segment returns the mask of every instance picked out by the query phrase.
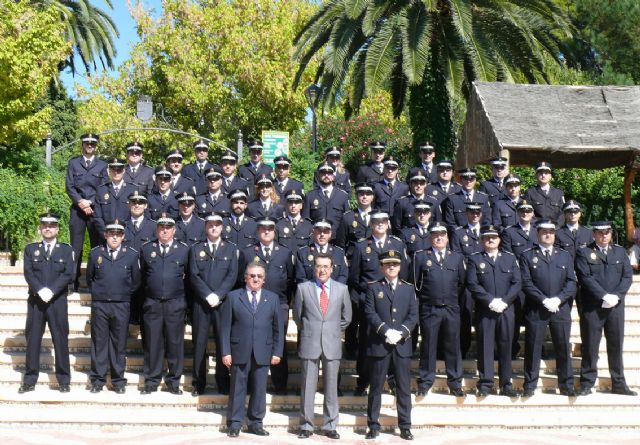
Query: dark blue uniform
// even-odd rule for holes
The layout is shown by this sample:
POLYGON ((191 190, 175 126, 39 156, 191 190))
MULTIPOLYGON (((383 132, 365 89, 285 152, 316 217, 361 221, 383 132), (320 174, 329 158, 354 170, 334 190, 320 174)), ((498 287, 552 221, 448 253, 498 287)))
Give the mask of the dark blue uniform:
MULTIPOLYGON (((318 252, 314 243, 297 250, 295 263, 296 273, 296 284, 315 279, 315 256, 318 252)), ((333 262, 333 268, 331 278, 332 279, 343 284, 347 284, 348 274, 348 269, 344 252, 340 247, 328 245, 326 247, 328 255, 331 255, 333 262)))
POLYGON ((376 208, 388 214, 392 219, 394 212, 396 203, 400 198, 409 194, 409 187, 407 184, 396 179, 392 188, 389 188, 390 183, 385 180, 380 181, 374 185, 374 192, 376 208))
POLYGON ((418 383, 418 390, 427 391, 433 384, 435 380, 436 356, 439 335, 441 331, 444 338, 443 345, 448 385, 451 390, 461 389, 463 372, 460 345, 460 310, 459 303, 465 284, 465 272, 464 255, 447 249, 444 260, 440 265, 433 249, 416 252, 414 260, 413 269, 419 305, 420 329, 422 336, 418 383))
POLYGON ((116 195, 112 182, 109 182, 98 187, 95 199, 96 204, 94 208, 95 216, 94 216, 96 227, 102 239, 104 239, 105 222, 117 220, 124 221, 130 219, 130 213, 128 201, 128 197, 137 190, 135 185, 122 182, 116 195))
POLYGON ((242 178, 248 182, 252 186, 254 185, 257 178, 263 175, 270 177, 274 171, 272 167, 262 162, 259 163, 257 170, 249 161, 239 167, 238 172, 238 176, 242 178))
POLYGON ((284 205, 280 203, 276 203, 273 201, 271 201, 269 208, 265 210, 262 201, 258 198, 248 204, 245 213, 249 216, 257 220, 266 217, 277 219, 282 219, 285 209, 284 205))
POLYGON ((411 333, 418 322, 418 307, 414 286, 399 279, 394 290, 385 279, 370 283, 365 300, 365 314, 369 331, 366 352, 370 365, 370 390, 368 398, 367 418, 368 428, 376 430, 380 429, 379 417, 381 405, 381 396, 385 378, 391 367, 394 371, 398 424, 400 428, 411 428, 411 411, 410 374, 412 351, 411 333), (386 344, 385 334, 390 328, 401 332, 403 338, 395 345, 386 344))
POLYGON ((438 179, 437 171, 437 167, 433 163, 428 166, 419 161, 415 166, 411 168, 408 177, 414 176, 420 170, 425 176, 428 183, 436 182, 438 179))
POLYGON ((408 258, 413 259, 416 252, 431 248, 431 237, 427 229, 423 229, 421 234, 420 228, 414 225, 413 227, 408 227, 403 229, 400 237, 406 246, 406 249, 408 258))
POLYGON ((36 385, 39 375, 41 345, 46 323, 48 323, 54 345, 56 378, 59 385, 70 385, 70 365, 68 345, 68 336, 69 330, 67 304, 68 286, 73 282, 76 271, 73 250, 71 245, 57 242, 54 246, 48 259, 42 242, 29 244, 25 247, 24 256, 24 276, 28 286, 27 315, 25 330, 27 344, 24 380, 23 385, 36 385), (53 298, 47 303, 41 300, 37 293, 44 288, 52 290, 53 298))
POLYGON ((504 199, 508 199, 506 192, 506 188, 504 184, 504 180, 498 181, 495 177, 481 182, 479 189, 480 191, 488 195, 490 204, 493 207, 498 200, 504 199))
POLYGON ((525 377, 523 389, 531 391, 535 390, 538 382, 540 366, 541 354, 547 326, 549 325, 556 355, 556 366, 558 374, 558 385, 561 391, 573 390, 573 372, 570 353, 571 303, 576 291, 576 279, 573 260, 568 252, 554 247, 549 261, 541 252, 540 247, 537 246, 524 252, 519 259, 522 276, 523 289, 526 296, 524 308, 525 326, 525 377), (549 312, 542 303, 544 298, 557 297, 562 301, 558 312, 554 313, 549 312))
POLYGON ((313 222, 315 222, 321 219, 326 219, 332 222, 333 226, 332 233, 332 237, 336 237, 338 226, 339 228, 344 214, 350 210, 349 197, 346 192, 334 186, 328 199, 321 189, 314 189, 306 195, 304 205, 302 212, 302 216, 309 219, 313 222))
MULTIPOLYGON (((295 272, 292 252, 287 248, 274 243, 273 249, 270 253, 270 259, 266 258, 259 244, 243 249, 240 254, 239 270, 244 271, 247 264, 255 260, 263 262, 266 266, 266 277, 263 288, 277 294, 280 301, 280 319, 283 324, 282 331, 286 336, 289 317, 289 305, 295 289, 295 272)), ((277 355, 282 358, 280 364, 271 367, 272 380, 276 393, 286 392, 288 376, 288 363, 286 351, 282 350, 277 355)))
POLYGON ((164 213, 168 216, 175 219, 179 217, 179 205, 177 199, 170 191, 165 200, 162 195, 156 191, 147 197, 148 201, 148 206, 147 210, 151 219, 156 220, 164 213))
POLYGON ((313 226, 311 222, 302 218, 298 218, 298 222, 294 228, 289 217, 285 217, 276 222, 276 234, 278 243, 288 248, 295 253, 300 249, 308 245, 311 241, 313 226))
POLYGON ((250 245, 254 245, 256 242, 256 231, 257 225, 254 219, 245 215, 244 214, 241 221, 236 224, 231 216, 223 218, 223 227, 222 238, 226 241, 228 241, 234 244, 240 249, 242 249, 250 245))
POLYGON ((422 201, 431 204, 431 216, 430 221, 438 221, 442 220, 442 215, 440 209, 440 201, 432 195, 426 195, 426 193, 421 201, 413 195, 409 194, 396 201, 393 217, 391 219, 391 224, 394 234, 398 235, 404 228, 413 226, 416 224, 414 207, 416 203, 422 201))
POLYGON ((357 209, 345 213, 338 229, 333 243, 345 250, 347 257, 351 258, 354 247, 357 242, 371 236, 371 227, 364 222, 359 211, 357 209))
POLYGON ((204 393, 206 385, 207 368, 206 351, 210 327, 213 326, 213 330, 216 335, 216 382, 218 389, 221 393, 229 393, 229 372, 222 362, 220 338, 218 331, 220 323, 220 313, 217 307, 211 307, 205 298, 212 293, 216 293, 222 303, 235 285, 238 273, 238 250, 234 244, 221 240, 214 254, 209 250, 208 239, 203 242, 191 246, 189 257, 189 283, 193 294, 192 327, 193 357, 194 355, 192 384, 194 389, 200 394, 204 393))
POLYGON ((208 181, 206 177, 206 172, 210 169, 214 167, 214 165, 208 161, 205 162, 203 169, 200 169, 200 163, 197 161, 184 166, 182 171, 182 175, 189 178, 194 182, 196 195, 202 194, 207 192, 208 186, 208 181))
POLYGON ((106 162, 95 157, 87 168, 83 155, 69 159, 65 183, 66 192, 72 202, 69 221, 70 239, 76 261, 75 287, 77 290, 80 271, 80 266, 82 262, 82 256, 85 231, 88 230, 90 239, 90 247, 96 247, 100 241, 100 234, 95 223, 95 215, 87 216, 78 206, 78 201, 85 199, 92 201, 95 210, 95 199, 97 188, 109 180, 106 162))
POLYGON ((138 252, 129 247, 121 246, 114 260, 111 259, 106 245, 91 249, 86 274, 87 284, 91 294, 91 367, 90 378, 92 385, 101 387, 105 385, 107 373, 110 368, 111 382, 115 388, 126 386, 127 380, 124 376, 126 363, 126 345, 130 316, 130 306, 131 300, 141 281, 138 252))
POLYGON ((487 225, 491 224, 491 210, 488 197, 485 193, 474 190, 470 201, 465 201, 465 194, 463 190, 460 190, 455 193, 448 196, 441 204, 444 222, 448 227, 453 228, 466 225, 468 220, 467 218, 466 207, 467 202, 474 202, 480 204, 482 213, 481 225, 487 225))
POLYGON ((205 222, 202 218, 192 215, 188 224, 185 224, 182 218, 178 217, 176 220, 176 229, 175 238, 190 246, 206 240, 205 229, 205 222))
POLYGON ((159 242, 154 241, 143 245, 140 255, 143 284, 146 298, 143 304, 143 314, 145 334, 145 354, 144 367, 145 387, 155 390, 160 383, 162 376, 163 362, 166 355, 168 371, 164 381, 169 389, 178 389, 183 370, 184 358, 184 325, 186 305, 184 279, 188 269, 188 245, 174 239, 170 244, 167 255, 162 255, 159 242))
POLYGON ((273 178, 273 186, 280 199, 280 202, 285 202, 286 196, 287 193, 292 190, 298 190, 296 191, 304 190, 304 184, 297 180, 291 178, 287 178, 286 184, 284 185, 279 182, 277 178, 273 178))
POLYGON ((246 180, 234 174, 233 179, 226 178, 223 174, 222 181, 222 189, 225 194, 227 194, 231 191, 236 190, 242 190, 247 192, 251 196, 255 195, 255 190, 253 184, 249 184, 246 180))
POLYGON ((125 168, 125 171, 123 179, 126 183, 133 184, 140 193, 146 196, 151 193, 154 185, 154 169, 146 165, 139 164, 136 169, 135 173, 132 173, 131 168, 128 164, 125 168))
POLYGON ((357 242, 354 248, 349 269, 349 277, 348 281, 354 314, 351 325, 347 330, 346 342, 345 347, 348 353, 352 354, 357 350, 357 369, 358 375, 357 390, 364 390, 369 384, 369 372, 366 361, 367 333, 367 324, 364 307, 366 298, 366 293, 370 282, 380 280, 384 277, 380 269, 378 255, 383 252, 394 250, 403 253, 402 266, 400 275, 401 279, 407 278, 409 262, 406 253, 405 246, 399 238, 388 235, 382 248, 378 247, 372 237, 357 242), (357 337, 348 334, 351 329, 357 333, 357 337))
POLYGON ((617 245, 609 245, 606 256, 593 242, 586 247, 579 248, 576 258, 576 269, 581 286, 581 298, 580 329, 582 344, 582 355, 580 380, 582 389, 594 387, 597 376, 597 363, 599 355, 599 347, 603 330, 606 338, 608 365, 611 378, 612 390, 624 390, 627 386, 624 374, 623 355, 625 297, 632 283, 633 277, 632 269, 624 248, 617 245), (606 294, 614 294, 621 300, 612 308, 602 308, 602 297, 606 294))
POLYGON ((499 385, 501 392, 512 388, 512 363, 511 359, 515 317, 513 303, 517 299, 522 287, 521 276, 517 260, 514 255, 507 252, 499 251, 493 261, 485 251, 467 257, 467 287, 475 301, 477 336, 477 350, 479 377, 477 385, 479 390, 490 390, 494 383, 494 358, 497 354, 499 365, 499 385), (500 298, 508 306, 501 314, 490 309, 489 305, 494 298, 500 298), (497 344, 498 350, 494 355, 495 344, 497 344))
POLYGON ((204 217, 208 214, 215 212, 230 212, 230 200, 225 196, 224 192, 220 190, 216 199, 215 202, 209 192, 196 196, 196 204, 195 209, 200 217, 204 217))
POLYGON ((367 182, 372 183, 377 183, 383 179, 383 163, 377 164, 373 161, 369 161, 360 166, 357 172, 356 177, 356 183, 363 183, 367 182))
POLYGON ((593 242, 593 231, 589 228, 579 225, 574 234, 566 224, 557 230, 556 233, 555 245, 560 248, 569 252, 575 261, 577 251, 582 248, 593 242))
POLYGON ((562 207, 564 203, 564 194, 561 190, 551 186, 548 193, 543 192, 539 186, 528 188, 523 198, 528 201, 533 207, 535 216, 537 218, 549 219, 555 222, 559 225, 562 225, 564 221, 562 207))
POLYGON ((185 174, 180 174, 180 175, 173 186, 172 184, 171 191, 174 195, 174 196, 178 197, 184 194, 185 192, 192 195, 196 195, 196 183, 190 178, 183 175, 185 174))
POLYGON ((437 199, 440 206, 449 195, 452 195, 462 190, 462 188, 459 184, 452 182, 448 185, 448 190, 445 192, 440 182, 436 181, 427 185, 425 192, 425 194, 437 199))
POLYGON ((493 204, 492 215, 492 224, 497 227, 506 228, 517 224, 518 222, 517 204, 521 203, 521 198, 514 202, 511 198, 507 197, 498 200, 493 204))
POLYGON ((156 239, 156 223, 155 221, 145 217, 138 228, 135 227, 131 219, 127 220, 125 224, 125 235, 123 243, 124 246, 131 247, 139 253, 143 244, 156 239))

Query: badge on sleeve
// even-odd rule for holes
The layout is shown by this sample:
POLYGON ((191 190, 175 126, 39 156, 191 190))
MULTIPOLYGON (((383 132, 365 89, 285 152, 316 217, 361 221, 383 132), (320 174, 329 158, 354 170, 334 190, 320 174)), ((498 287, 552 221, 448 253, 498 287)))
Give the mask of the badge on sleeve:
POLYGON ((426 263, 427 267, 431 267, 433 263, 432 262, 429 258, 426 263))
POLYGON ((383 299, 384 298, 384 294, 381 290, 378 294, 378 298, 381 299, 383 299))
POLYGON ((590 258, 593 260, 596 260, 597 258, 597 254, 596 256, 595 252, 593 252, 590 254, 590 258))
POLYGON ((357 228, 358 224, 357 221, 354 220, 352 223, 352 227, 355 228, 357 228))
POLYGON ((479 264, 480 269, 484 269, 486 267, 485 262, 484 264, 483 262, 479 264))
POLYGON ((157 255, 155 251, 151 252, 150 256, 152 257, 150 258, 155 258, 157 255))
POLYGON ((202 250, 201 252, 200 250, 199 256, 202 258, 206 256, 206 254, 204 250, 202 250))
POLYGON ((368 254, 370 254, 372 251, 371 247, 367 246, 369 247, 366 247, 365 252, 368 254))
POLYGON ((99 256, 97 260, 97 262, 99 265, 102 264, 103 260, 102 256, 99 256))
POLYGON ((534 264, 538 262, 538 260, 539 262, 538 257, 533 257, 532 261, 534 264))

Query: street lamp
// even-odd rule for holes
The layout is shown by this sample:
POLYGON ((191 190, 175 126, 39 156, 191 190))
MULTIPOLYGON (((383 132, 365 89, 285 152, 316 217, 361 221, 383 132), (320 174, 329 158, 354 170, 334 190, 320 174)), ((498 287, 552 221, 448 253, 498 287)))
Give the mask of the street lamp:
POLYGON ((304 93, 308 104, 311 109, 312 113, 312 134, 313 142, 312 146, 314 154, 317 150, 317 124, 316 107, 318 100, 321 96, 322 88, 315 84, 311 84, 305 89, 304 93))

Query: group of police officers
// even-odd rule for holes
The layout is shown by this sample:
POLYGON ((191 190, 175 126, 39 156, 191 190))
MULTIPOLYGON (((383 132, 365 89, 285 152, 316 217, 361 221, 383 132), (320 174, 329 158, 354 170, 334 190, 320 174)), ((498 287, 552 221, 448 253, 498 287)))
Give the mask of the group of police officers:
MULTIPOLYGON (((337 147, 328 148, 314 178, 313 189, 305 193, 301 182, 289 177, 291 162, 285 155, 274 158, 275 169, 263 162, 261 142, 249 143, 250 161, 238 167, 238 155, 227 151, 216 164, 209 162, 207 142, 194 143, 195 161, 185 166, 181 150, 168 151, 165 164, 154 169, 142 163, 143 145, 137 141, 126 145, 127 159, 100 160, 95 153, 98 135, 82 135, 82 154, 69 160, 65 187, 71 200, 70 246, 58 241, 58 217, 48 212, 40 218, 41 241, 25 247, 25 276, 29 285, 26 372, 19 393, 33 391, 38 378, 40 345, 46 322, 50 327, 55 349, 57 379, 61 393, 69 391, 70 369, 68 347, 67 286, 78 289, 85 231, 89 233, 91 247, 85 279, 91 294, 91 393, 102 391, 109 373, 114 392, 125 393, 125 353, 129 322, 140 324, 144 351, 144 395, 157 391, 163 379, 169 393, 182 394, 179 385, 183 371, 185 319, 193 326, 193 396, 205 393, 208 331, 214 331, 217 351, 222 350, 220 326, 226 323, 219 308, 233 289, 244 288, 245 269, 258 262, 265 267, 264 288, 278 296, 282 333, 287 331, 290 304, 297 284, 313 279, 316 255, 332 257, 332 279, 350 287, 353 317, 345 335, 345 357, 356 360, 358 377, 355 395, 365 395, 370 386, 368 439, 378 436, 379 394, 386 378, 390 391, 397 394, 399 425, 403 431, 410 427, 410 359, 421 335, 416 397, 425 396, 436 380, 436 358, 444 358, 448 388, 455 397, 464 397, 462 360, 470 349, 472 324, 476 329, 478 370, 477 397, 485 397, 494 391, 507 397, 532 396, 537 386, 546 330, 550 329, 557 364, 559 393, 566 396, 589 395, 596 382, 599 344, 604 330, 613 394, 636 395, 625 382, 622 358, 624 331, 624 299, 633 278, 625 250, 611 242, 612 225, 605 221, 593 222, 591 229, 580 224, 580 204, 551 185, 552 169, 547 161, 535 165, 537 185, 522 192, 520 179, 509 172, 507 159, 498 157, 490 161, 493 177, 477 186, 476 170, 464 167, 454 182, 452 161, 435 161, 436 151, 429 142, 418 146, 421 161, 410 169, 405 182, 398 177, 399 160, 387 155, 385 142, 370 143, 371 159, 358 169, 354 189, 337 147), (570 347, 571 305, 579 310, 582 357, 579 388, 574 386, 570 347), (512 384, 512 360, 519 352, 519 333, 524 324, 524 385, 520 393, 512 384), (398 262, 401 285, 390 292, 372 292, 390 280, 381 264, 398 262), (391 363, 373 359, 381 351, 395 355, 391 363), (498 389, 494 389, 494 358, 498 359, 498 389), (383 348, 370 347, 381 339, 378 334, 384 334, 383 348), (162 377, 164 359, 169 367, 162 377), (355 208, 349 203, 355 191, 355 208)), ((275 394, 287 394, 288 367, 286 350, 270 369, 275 394)), ((229 394, 229 370, 217 353, 215 379, 219 392, 229 394)))

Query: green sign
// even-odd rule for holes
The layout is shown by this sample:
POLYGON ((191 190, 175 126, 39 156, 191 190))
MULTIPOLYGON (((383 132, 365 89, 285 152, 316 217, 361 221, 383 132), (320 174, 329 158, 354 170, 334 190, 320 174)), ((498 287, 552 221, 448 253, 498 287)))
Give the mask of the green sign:
POLYGON ((263 162, 272 166, 274 166, 273 162, 275 157, 283 155, 289 156, 289 132, 273 131, 262 131, 263 153, 263 162))

